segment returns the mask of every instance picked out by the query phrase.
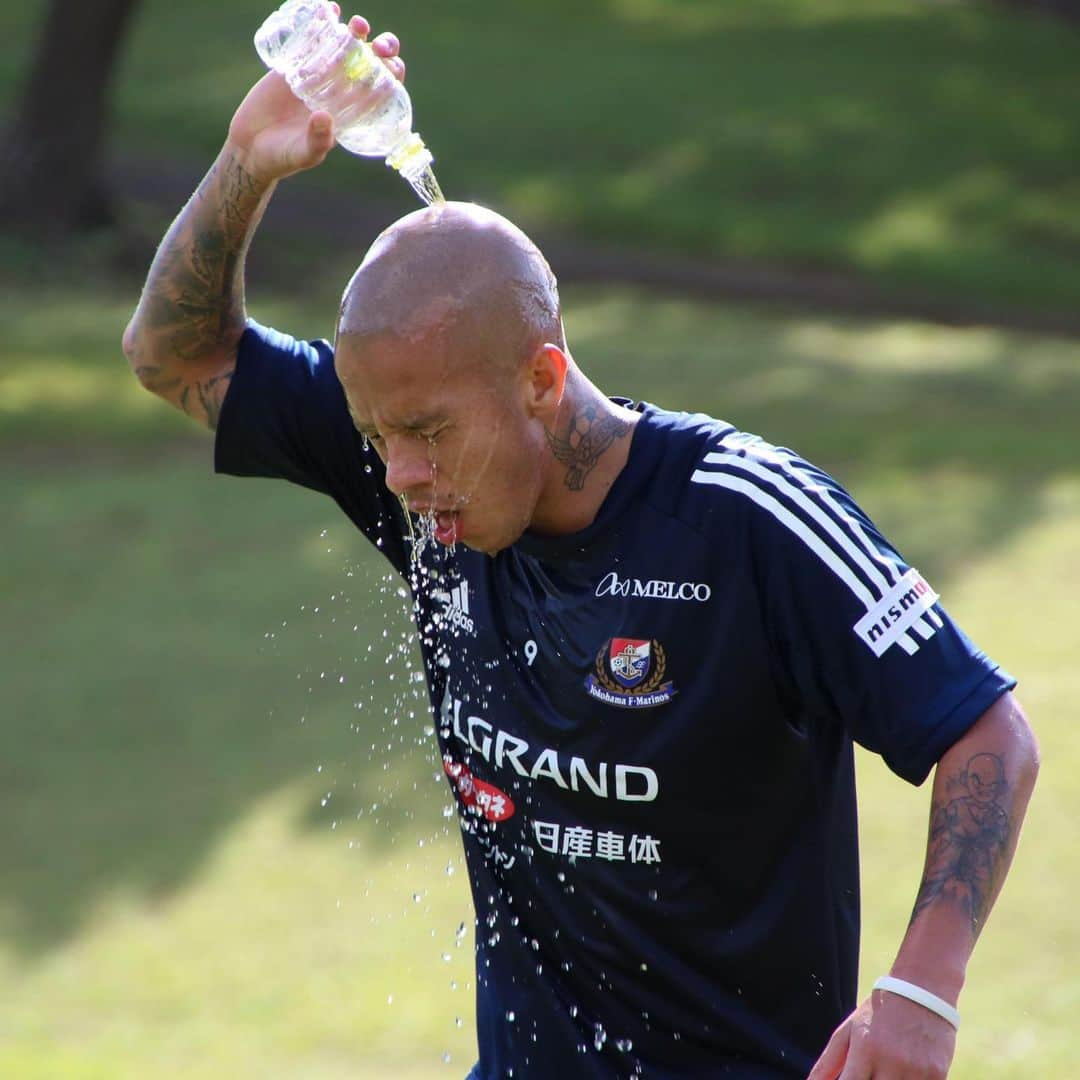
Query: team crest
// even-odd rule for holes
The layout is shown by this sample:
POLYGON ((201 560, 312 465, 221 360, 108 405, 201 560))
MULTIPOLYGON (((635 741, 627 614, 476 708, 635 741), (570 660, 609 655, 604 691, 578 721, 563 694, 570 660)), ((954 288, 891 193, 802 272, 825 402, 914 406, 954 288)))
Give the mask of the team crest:
POLYGON ((590 696, 607 704, 628 708, 645 708, 667 703, 676 692, 672 681, 663 682, 666 669, 666 655, 659 640, 615 637, 604 644, 597 655, 594 670, 585 680, 586 689, 590 696))

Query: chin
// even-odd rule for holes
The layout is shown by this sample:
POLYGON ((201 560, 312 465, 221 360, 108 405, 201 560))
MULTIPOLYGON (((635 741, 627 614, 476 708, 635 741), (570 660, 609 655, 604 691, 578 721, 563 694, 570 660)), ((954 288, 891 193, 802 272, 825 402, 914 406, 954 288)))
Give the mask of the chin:
POLYGON ((462 542, 472 549, 493 557, 501 551, 511 547, 524 533, 526 526, 523 526, 515 531, 508 531, 499 536, 480 536, 463 538, 462 542))

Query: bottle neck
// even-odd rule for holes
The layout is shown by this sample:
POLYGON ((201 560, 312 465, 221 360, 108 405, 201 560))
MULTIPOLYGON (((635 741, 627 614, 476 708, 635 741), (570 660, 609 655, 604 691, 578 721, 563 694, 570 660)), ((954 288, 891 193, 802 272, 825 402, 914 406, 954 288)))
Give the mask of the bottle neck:
POLYGON ((417 133, 409 132, 395 145, 385 159, 387 165, 394 169, 411 182, 418 178, 433 163, 433 156, 417 133))

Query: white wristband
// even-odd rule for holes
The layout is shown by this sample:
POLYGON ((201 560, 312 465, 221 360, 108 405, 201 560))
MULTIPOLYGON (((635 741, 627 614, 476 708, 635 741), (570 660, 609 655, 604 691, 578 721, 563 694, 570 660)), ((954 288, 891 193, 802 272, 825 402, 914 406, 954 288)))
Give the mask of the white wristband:
POLYGON ((960 1025, 960 1015, 957 1009, 941 998, 920 986, 891 976, 882 976, 873 985, 873 990, 881 990, 890 992, 906 998, 922 1006, 938 1015, 958 1030, 960 1025))

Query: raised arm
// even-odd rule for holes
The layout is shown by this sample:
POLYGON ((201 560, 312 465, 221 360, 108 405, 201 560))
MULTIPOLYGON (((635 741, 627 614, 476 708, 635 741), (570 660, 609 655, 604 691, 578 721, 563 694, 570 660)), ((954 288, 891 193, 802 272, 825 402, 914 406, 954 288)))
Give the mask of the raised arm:
MULTIPOLYGON (((281 76, 270 72, 253 87, 234 114, 227 139, 215 163, 165 235, 153 261, 138 306, 123 335, 123 351, 143 386, 213 430, 234 368, 238 343, 245 327, 244 264, 248 247, 278 179, 320 164, 334 144, 331 116, 324 112, 312 113, 294 96, 281 76)), ((371 43, 397 77, 405 78, 396 37, 386 32, 371 43)), ((370 30, 367 21, 355 15, 348 24, 355 35, 364 38, 370 30)))
POLYGON ((237 346, 245 325, 244 259, 251 237, 275 184, 251 173, 245 155, 227 142, 211 169, 169 229, 154 258, 137 308, 123 336, 123 350, 142 385, 213 430, 233 369, 237 346))
MULTIPOLYGON (((934 777, 926 863, 910 923, 889 975, 929 992, 948 1006, 955 1006, 964 982, 967 963, 1009 869, 1039 766, 1038 744, 1016 699, 1006 692, 939 761, 934 777)), ((947 1020, 901 994, 910 992, 902 985, 898 992, 876 990, 836 1032, 811 1074, 811 1080, 860 1080, 871 1077, 946 1077, 955 1048, 955 1031, 947 1020)))

